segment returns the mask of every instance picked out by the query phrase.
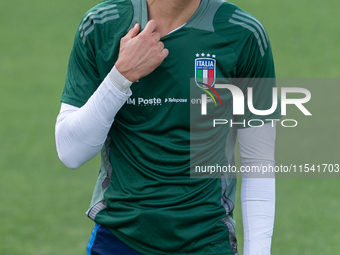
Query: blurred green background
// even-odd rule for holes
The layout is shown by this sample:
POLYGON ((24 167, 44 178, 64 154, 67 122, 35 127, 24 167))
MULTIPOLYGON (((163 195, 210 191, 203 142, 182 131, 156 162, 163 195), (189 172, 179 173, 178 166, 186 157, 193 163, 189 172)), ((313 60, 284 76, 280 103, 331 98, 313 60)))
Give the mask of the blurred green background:
MULTIPOLYGON (((95 158, 77 170, 69 170, 58 159, 55 148, 54 135, 54 126, 60 105, 60 98, 64 84, 68 59, 77 27, 84 13, 98 2, 88 0, 30 1, 15 0, 0 2, 0 120, 0 254, 10 255, 23 254, 63 254, 67 255, 84 254, 93 224, 84 214, 88 207, 99 168, 99 157, 95 158)), ((236 4, 260 19, 267 29, 271 41, 276 65, 277 78, 339 78, 340 62, 340 39, 338 15, 340 10, 339 2, 334 0, 320 1, 296 1, 234 0, 236 4)), ((340 249, 340 207, 338 178, 278 178, 277 183, 277 202, 272 254, 294 255, 337 254, 340 249)), ((296 111, 291 110, 291 115, 285 117, 299 119, 300 123, 297 129, 278 128, 276 158, 278 164, 306 164, 340 163, 338 126, 340 122, 337 118, 339 107, 337 96, 340 92, 336 79, 328 80, 327 86, 323 81, 304 87, 312 91, 312 101, 306 105, 313 115, 309 118, 296 111)), ((235 214, 238 225, 237 234, 242 255, 242 228, 240 202, 237 202, 235 214)))

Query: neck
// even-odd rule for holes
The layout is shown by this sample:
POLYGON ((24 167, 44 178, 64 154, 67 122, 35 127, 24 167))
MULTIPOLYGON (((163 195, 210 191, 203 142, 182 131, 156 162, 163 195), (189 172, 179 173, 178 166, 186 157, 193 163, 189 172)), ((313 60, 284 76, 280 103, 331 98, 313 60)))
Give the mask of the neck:
POLYGON ((162 37, 177 28, 186 23, 196 11, 200 4, 201 0, 147 0, 148 8, 148 20, 155 20, 157 24, 156 30, 162 37))

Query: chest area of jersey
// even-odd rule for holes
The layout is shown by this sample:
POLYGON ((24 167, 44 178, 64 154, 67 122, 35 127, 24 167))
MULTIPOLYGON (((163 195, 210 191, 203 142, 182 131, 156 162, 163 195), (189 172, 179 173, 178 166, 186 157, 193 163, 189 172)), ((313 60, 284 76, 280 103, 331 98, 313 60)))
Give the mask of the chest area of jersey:
POLYGON ((160 66, 147 76, 142 78, 136 83, 132 85, 133 95, 131 99, 135 98, 136 105, 158 105, 169 102, 172 103, 183 103, 189 100, 190 96, 190 85, 193 81, 199 89, 211 86, 213 87, 217 79, 224 78, 229 79, 235 76, 237 59, 233 50, 225 40, 218 35, 210 32, 201 31, 197 32, 188 30, 190 31, 182 31, 168 36, 163 39, 164 45, 169 51, 169 55, 160 66))
POLYGON ((176 116, 176 121, 181 115, 180 121, 186 119, 190 114, 190 110, 193 105, 200 104, 202 90, 211 91, 218 80, 221 79, 229 80, 235 76, 235 68, 237 60, 234 52, 226 40, 213 33, 204 31, 198 32, 183 31, 163 39, 164 45, 169 51, 168 57, 154 71, 131 86, 132 96, 128 99, 126 104, 122 109, 123 111, 132 112, 136 115, 142 115, 149 120, 157 115, 176 116))

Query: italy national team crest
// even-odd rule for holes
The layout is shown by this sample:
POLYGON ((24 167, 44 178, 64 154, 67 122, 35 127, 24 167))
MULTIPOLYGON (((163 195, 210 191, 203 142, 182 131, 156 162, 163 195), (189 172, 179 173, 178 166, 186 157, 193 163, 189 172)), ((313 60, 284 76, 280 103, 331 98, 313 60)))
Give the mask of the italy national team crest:
POLYGON ((205 54, 204 53, 200 54, 197 53, 196 56, 197 57, 201 56, 201 58, 196 58, 195 61, 195 81, 198 87, 202 88, 203 89, 208 89, 214 85, 216 76, 216 60, 213 58, 217 57, 215 55, 205 54), (209 57, 211 56, 212 58, 209 57))

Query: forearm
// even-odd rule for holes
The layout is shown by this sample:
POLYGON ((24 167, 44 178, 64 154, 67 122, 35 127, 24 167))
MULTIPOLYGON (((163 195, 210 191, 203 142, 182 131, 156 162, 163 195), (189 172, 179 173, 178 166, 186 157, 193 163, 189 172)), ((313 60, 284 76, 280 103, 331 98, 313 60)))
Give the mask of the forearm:
POLYGON ((257 178, 248 178, 242 180, 241 193, 241 202, 243 223, 244 235, 244 255, 268 255, 270 254, 273 231, 275 211, 275 178, 265 178, 261 179, 257 178))
MULTIPOLYGON (((274 222, 275 210, 275 177, 274 173, 267 173, 263 174, 262 172, 252 173, 242 173, 241 201, 244 235, 244 255, 269 255, 270 253, 274 222)), ((274 155, 275 147, 275 135, 276 137, 275 127, 271 127, 271 122, 260 128, 254 128, 239 130, 238 135, 239 135, 240 153, 242 161, 241 163, 244 168, 252 169, 261 169, 261 166, 275 165, 274 155)))
POLYGON ((58 155, 62 162, 68 167, 74 169, 79 167, 99 153, 106 139, 108 133, 111 127, 115 117, 120 108, 124 105, 126 101, 131 94, 129 87, 132 83, 127 80, 114 68, 112 70, 95 92, 89 99, 83 107, 79 108, 63 103, 56 122, 55 133, 56 143, 58 155))

